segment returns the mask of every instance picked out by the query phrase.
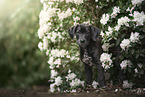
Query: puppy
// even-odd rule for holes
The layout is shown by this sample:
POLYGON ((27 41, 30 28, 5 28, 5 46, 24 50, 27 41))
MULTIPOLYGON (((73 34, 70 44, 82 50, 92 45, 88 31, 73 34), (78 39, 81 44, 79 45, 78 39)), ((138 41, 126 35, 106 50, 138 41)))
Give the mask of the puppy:
POLYGON ((87 85, 91 85, 92 83, 92 66, 96 66, 97 67, 98 81, 100 87, 105 87, 104 74, 103 68, 100 61, 100 57, 102 48, 101 45, 101 41, 100 30, 97 28, 93 26, 89 25, 80 24, 78 25, 77 25, 73 27, 71 27, 68 31, 69 34, 72 39, 73 39, 75 35, 76 36, 77 44, 79 45, 80 53, 80 58, 83 63, 84 63, 85 67, 86 79, 86 83, 87 85))

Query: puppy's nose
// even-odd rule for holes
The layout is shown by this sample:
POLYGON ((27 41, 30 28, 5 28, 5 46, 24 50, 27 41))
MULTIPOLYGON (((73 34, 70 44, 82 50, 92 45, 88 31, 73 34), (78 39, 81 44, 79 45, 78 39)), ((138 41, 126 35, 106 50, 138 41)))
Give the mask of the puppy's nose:
POLYGON ((86 41, 83 39, 81 39, 81 43, 84 43, 86 41))

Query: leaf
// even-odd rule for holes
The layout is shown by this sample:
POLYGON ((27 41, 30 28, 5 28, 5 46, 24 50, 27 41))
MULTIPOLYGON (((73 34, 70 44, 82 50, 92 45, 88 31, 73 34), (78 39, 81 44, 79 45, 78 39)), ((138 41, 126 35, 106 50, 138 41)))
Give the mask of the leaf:
POLYGON ((134 54, 135 52, 135 50, 133 48, 131 51, 131 54, 134 54))
POLYGON ((121 39, 124 39, 126 35, 126 33, 122 34, 121 35, 121 39))
POLYGON ((128 72, 132 73, 131 72, 131 69, 129 68, 128 67, 128 72))
POLYGON ((136 54, 136 60, 139 56, 139 54, 136 54))
POLYGON ((145 57, 145 55, 141 53, 140 56, 145 57))
POLYGON ((121 39, 119 39, 121 38, 117 39, 116 44, 116 46, 120 44, 121 39))

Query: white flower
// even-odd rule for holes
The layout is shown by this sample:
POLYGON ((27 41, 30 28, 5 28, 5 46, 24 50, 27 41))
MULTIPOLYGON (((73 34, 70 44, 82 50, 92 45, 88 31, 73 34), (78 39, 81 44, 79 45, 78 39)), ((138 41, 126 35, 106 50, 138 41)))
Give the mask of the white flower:
POLYGON ((55 66, 53 60, 55 59, 52 57, 50 57, 48 62, 46 63, 50 64, 49 68, 51 69, 55 68, 53 67, 55 66))
POLYGON ((42 52, 43 49, 43 43, 41 42, 39 42, 38 47, 42 52))
POLYGON ((132 62, 129 60, 125 60, 123 61, 122 61, 120 65, 121 67, 121 69, 126 69, 127 66, 131 67, 132 66, 132 62))
POLYGON ((115 92, 118 92, 120 90, 116 89, 115 88, 115 92))
POLYGON ((118 26, 124 25, 129 26, 128 22, 132 21, 127 17, 126 16, 124 17, 120 17, 122 18, 118 19, 118 26))
POLYGON ((142 92, 142 89, 140 88, 137 89, 137 93, 139 96, 142 92))
POLYGON ((138 42, 139 40, 140 35, 139 34, 138 32, 132 33, 134 32, 131 32, 130 41, 134 43, 134 42, 138 42))
POLYGON ((96 89, 99 84, 97 83, 99 82, 93 81, 92 85, 94 89, 95 88, 96 89))
POLYGON ((43 9, 46 10, 49 8, 49 5, 45 3, 43 3, 43 9))
POLYGON ((102 63, 103 68, 107 69, 110 68, 111 64, 112 65, 111 55, 106 53, 103 53, 100 58, 100 60, 102 63))
POLYGON ((58 86, 57 90, 59 93, 61 91, 59 87, 58 86))
POLYGON ((54 58, 59 57, 63 57, 68 54, 68 51, 67 51, 63 49, 60 50, 56 49, 52 49, 51 52, 52 53, 48 56, 53 56, 54 58))
POLYGON ((118 25, 114 27, 115 29, 115 31, 119 31, 119 30, 121 26, 119 25, 118 25))
POLYGON ((137 64, 139 68, 142 68, 144 66, 140 63, 137 64))
POLYGON ((105 34, 104 34, 102 30, 100 34, 103 38, 105 34))
POLYGON ((44 37, 45 33, 44 29, 41 27, 38 29, 38 33, 37 31, 39 39, 42 39, 44 37))
POLYGON ((137 23, 137 27, 138 26, 144 25, 145 19, 145 15, 143 11, 140 13, 138 11, 134 11, 133 15, 134 19, 131 21, 135 21, 137 23))
POLYGON ((107 70, 111 67, 108 65, 103 65, 104 69, 107 70))
POLYGON ((80 4, 84 3, 83 2, 83 0, 74 0, 74 3, 79 5, 80 4))
POLYGON ((42 9, 39 15, 40 21, 39 20, 39 25, 42 26, 48 22, 49 19, 50 21, 50 18, 56 14, 56 10, 59 10, 55 8, 50 8, 50 7, 46 10, 43 9, 43 11, 42 9))
POLYGON ((52 92, 52 94, 55 90, 55 83, 51 84, 50 85, 50 92, 52 92))
POLYGON ((47 15, 49 18, 55 15, 56 11, 57 10, 59 9, 49 7, 47 10, 48 15, 47 13, 47 15))
POLYGON ((62 79, 59 75, 56 79, 55 77, 55 85, 60 86, 62 83, 62 79))
POLYGON ((105 0, 108 2, 109 2, 109 0, 105 0))
POLYGON ((109 26, 108 29, 108 31, 105 31, 107 37, 108 36, 112 35, 113 30, 114 29, 109 26))
POLYGON ((48 57, 50 50, 47 49, 46 54, 48 57))
POLYGON ((95 2, 98 2, 98 0, 95 0, 95 2))
POLYGON ((121 12, 120 11, 119 7, 116 7, 116 5, 113 9, 113 13, 111 14, 111 18, 114 18, 118 15, 116 14, 121 12))
POLYGON ((61 59, 59 58, 55 60, 54 63, 54 64, 58 65, 56 66, 58 69, 60 64, 61 66, 61 59))
POLYGON ((56 77, 58 73, 54 70, 51 70, 51 78, 52 78, 56 77))
POLYGON ((131 47, 130 42, 130 40, 129 39, 125 39, 121 42, 120 47, 124 50, 126 49, 124 48, 128 48, 131 47))
POLYGON ((53 31, 51 34, 53 36, 50 37, 51 41, 55 43, 56 41, 56 37, 59 35, 57 33, 53 31))
POLYGON ((64 18, 68 18, 67 17, 72 15, 72 11, 69 7, 65 13, 65 11, 61 12, 58 13, 58 16, 60 20, 63 20, 64 18))
POLYGON ((111 59, 111 55, 106 53, 103 53, 100 58, 101 62, 106 61, 104 62, 113 61, 111 59))
POLYGON ((44 3, 45 0, 40 0, 41 3, 44 3))
POLYGON ((66 78, 67 80, 65 81, 72 80, 75 78, 76 78, 76 74, 72 73, 71 73, 67 75, 66 78))
POLYGON ((74 89, 70 92, 72 93, 76 93, 76 89, 74 89))
POLYGON ((80 81, 82 80, 75 78, 77 79, 73 80, 72 81, 70 84, 71 87, 84 86, 84 81, 80 81))
POLYGON ((71 73, 71 70, 69 69, 68 73, 71 73))
POLYGON ((109 43, 105 43, 102 45, 103 51, 109 51, 109 47, 111 47, 109 43))
POLYGON ((78 16, 74 18, 73 16, 73 18, 75 22, 81 19, 80 18, 80 17, 79 18, 78 16))
POLYGON ((138 68, 134 69, 135 73, 138 73, 138 69, 136 69, 138 68))
POLYGON ((124 80, 126 81, 123 81, 123 88, 130 88, 131 89, 133 85, 133 83, 129 83, 128 80, 124 80))
POLYGON ((44 37, 43 40, 43 48, 44 50, 48 49, 48 41, 47 37, 44 37))
POLYGON ((101 19, 100 22, 100 23, 104 25, 107 24, 108 21, 110 16, 108 15, 110 14, 103 14, 101 19))
POLYGON ((66 3, 73 2, 75 0, 66 0, 66 3))
POLYGON ((145 0, 133 0, 131 1, 133 5, 140 5, 142 2, 143 1, 145 0))

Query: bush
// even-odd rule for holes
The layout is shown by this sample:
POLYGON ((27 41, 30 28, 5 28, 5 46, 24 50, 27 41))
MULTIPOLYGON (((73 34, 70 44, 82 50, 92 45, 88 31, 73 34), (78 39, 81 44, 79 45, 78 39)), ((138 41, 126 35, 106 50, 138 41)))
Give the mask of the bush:
POLYGON ((40 2, 35 0, 27 0, 23 0, 16 10, 11 13, 6 13, 10 15, 8 15, 2 20, 0 30, 1 34, 0 41, 1 48, 0 49, 0 77, 1 75, 0 82, 0 86, 3 87, 10 88, 19 87, 21 88, 29 86, 38 84, 39 83, 48 77, 49 77, 48 66, 46 63, 47 59, 45 55, 40 52, 37 45, 39 41, 38 37, 36 32, 37 32, 39 26, 38 23, 39 14, 41 7, 40 2))
MULTIPOLYGON (((45 51, 48 56, 48 63, 51 70, 51 74, 50 81, 51 82, 50 89, 51 92, 60 91, 65 91, 65 90, 74 92, 79 87, 84 87, 84 73, 83 64, 80 62, 79 57, 78 47, 76 43, 70 39, 67 30, 72 26, 82 23, 96 26, 101 29, 102 43, 103 53, 100 59, 105 70, 105 72, 109 72, 112 76, 110 80, 116 81, 116 74, 114 70, 112 61, 116 59, 109 51, 112 46, 116 46, 120 47, 121 51, 121 55, 119 56, 120 66, 127 78, 123 83, 123 88, 132 88, 132 86, 143 86, 145 80, 144 74, 145 66, 144 62, 145 54, 145 48, 144 50, 145 45, 144 41, 145 41, 145 28, 144 24, 145 20, 144 8, 145 2, 142 0, 118 0, 120 1, 112 0, 65 0, 41 0, 43 7, 39 15, 40 19, 39 23, 40 27, 38 31, 38 35, 41 40, 38 45, 41 51, 45 51)), ((94 79, 93 83, 98 83, 94 80, 97 80, 94 74, 93 79, 94 79)), ((97 84, 93 84, 95 88, 97 84)))

